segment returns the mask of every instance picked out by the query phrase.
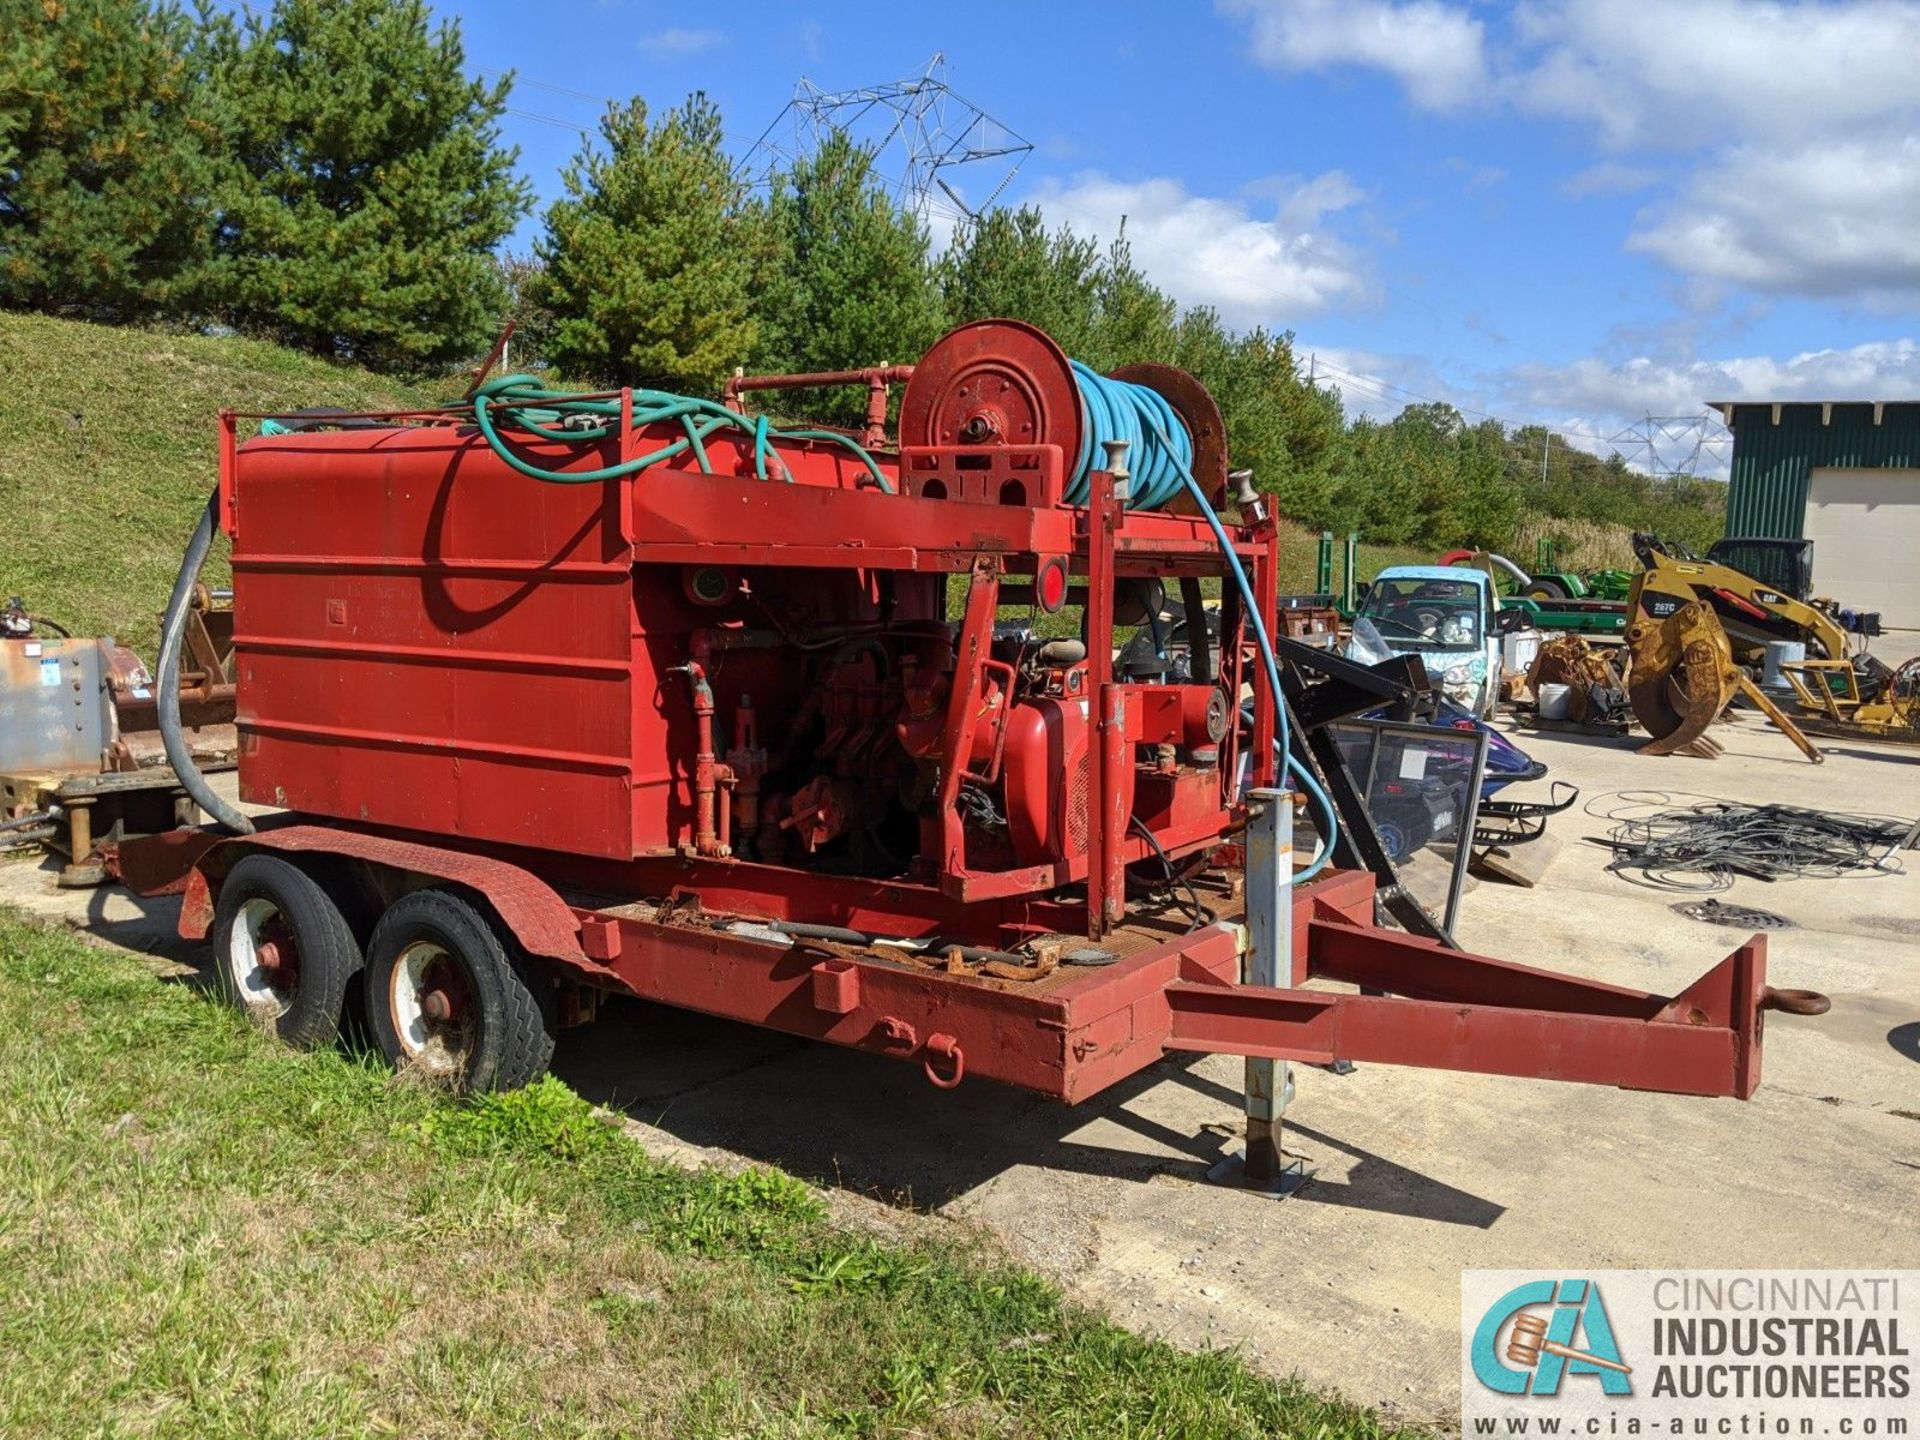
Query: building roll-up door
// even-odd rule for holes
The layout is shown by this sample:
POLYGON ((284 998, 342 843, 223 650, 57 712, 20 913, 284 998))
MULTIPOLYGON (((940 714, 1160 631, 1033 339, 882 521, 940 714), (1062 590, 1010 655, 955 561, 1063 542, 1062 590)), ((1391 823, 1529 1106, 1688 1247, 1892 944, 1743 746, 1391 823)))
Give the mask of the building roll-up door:
POLYGON ((1804 536, 1814 541, 1813 576, 1814 592, 1855 610, 1880 611, 1886 629, 1920 630, 1920 469, 1815 469, 1812 474, 1805 516, 1804 536))

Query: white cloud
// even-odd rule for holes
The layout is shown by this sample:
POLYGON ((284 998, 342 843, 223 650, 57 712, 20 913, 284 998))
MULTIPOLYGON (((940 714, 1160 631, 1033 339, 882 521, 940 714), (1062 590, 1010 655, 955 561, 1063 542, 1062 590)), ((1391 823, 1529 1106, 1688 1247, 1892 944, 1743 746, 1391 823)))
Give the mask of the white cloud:
POLYGON ((1566 415, 1573 428, 1610 435, 1645 416, 1687 416, 1700 414, 1709 400, 1875 400, 1920 393, 1920 343, 1911 337, 1803 352, 1783 358, 1764 355, 1668 360, 1642 356, 1616 362, 1590 356, 1562 366, 1525 365, 1508 372, 1501 381, 1507 404, 1525 413, 1566 415))
POLYGON ((1675 200, 1645 212, 1628 245, 1690 275, 1735 284, 1761 293, 1853 298, 1893 306, 1920 296, 1920 136, 1910 135, 1894 141, 1842 140, 1784 148, 1742 147, 1694 175, 1675 200))
POLYGON ((1504 33, 1490 42, 1485 23, 1461 0, 1218 0, 1223 14, 1248 21, 1255 59, 1284 74, 1348 66, 1374 69, 1400 79, 1413 103, 1437 111, 1496 96, 1536 112, 1589 121, 1615 145, 1695 146, 1721 139, 1766 135, 1783 138, 1920 111, 1920 93, 1912 83, 1913 56, 1920 53, 1920 6, 1909 0, 1678 0, 1623 4, 1618 0, 1525 0, 1504 33))
POLYGON ((1555 0, 1520 7, 1514 44, 1504 59, 1508 89, 1521 104, 1542 113, 1590 121, 1615 146, 1691 147, 1727 139, 1794 138, 1920 112, 1920 93, 1913 84, 1913 59, 1920 50, 1920 6, 1901 0, 1845 0, 1841 3, 1777 3, 1773 0, 1667 0, 1657 4, 1622 4, 1617 0, 1555 0))
POLYGON ((1483 25, 1461 6, 1425 0, 1219 0, 1223 13, 1250 21, 1254 56, 1263 66, 1284 72, 1319 71, 1354 65, 1382 70, 1400 79, 1416 103, 1431 109, 1452 109, 1476 100, 1487 83, 1483 25))
MULTIPOLYGON (((1454 405, 1470 425, 1491 414, 1507 425, 1542 424, 1575 447, 1601 456, 1617 449, 1633 465, 1647 464, 1646 448, 1634 432, 1644 418, 1702 416, 1708 400, 1875 400, 1920 393, 1920 342, 1909 337, 1805 352, 1782 358, 1762 354, 1716 358, 1659 358, 1643 355, 1619 361, 1591 355, 1562 365, 1525 364, 1459 384, 1416 357, 1297 343, 1303 366, 1312 361, 1319 384, 1339 391, 1347 414, 1389 421, 1408 405, 1431 399, 1454 405)), ((1687 459, 1696 439, 1706 442, 1695 461, 1700 475, 1724 474, 1728 454, 1723 430, 1712 422, 1699 434, 1680 424, 1656 431, 1658 458, 1666 466, 1687 459)))
POLYGON ((670 27, 641 36, 637 46, 642 52, 658 57, 682 57, 697 54, 724 44, 729 37, 718 29, 670 27))
POLYGON ((1131 182, 1086 172, 1069 183, 1045 182, 1032 197, 1052 221, 1104 239, 1117 234, 1123 220, 1135 261, 1152 280, 1187 306, 1213 306, 1230 325, 1290 325, 1297 316, 1366 301, 1374 290, 1358 255, 1324 224, 1330 216, 1355 206, 1364 196, 1344 173, 1330 172, 1304 182, 1259 187, 1273 204, 1272 218, 1259 218, 1241 201, 1191 194, 1179 180, 1160 178, 1131 182))
POLYGON ((1731 286, 1768 296, 1853 297, 1873 306, 1907 305, 1920 293, 1920 87, 1912 79, 1920 45, 1920 0, 1523 0, 1493 36, 1463 0, 1358 0, 1221 0, 1224 13, 1248 20, 1256 56, 1275 70, 1295 71, 1339 64, 1366 66, 1399 78, 1415 105, 1449 111, 1478 96, 1521 113, 1578 122, 1611 154, 1565 182, 1570 199, 1647 189, 1661 177, 1643 161, 1654 157, 1675 182, 1638 220, 1625 243, 1688 277, 1693 294, 1715 301, 1731 286))

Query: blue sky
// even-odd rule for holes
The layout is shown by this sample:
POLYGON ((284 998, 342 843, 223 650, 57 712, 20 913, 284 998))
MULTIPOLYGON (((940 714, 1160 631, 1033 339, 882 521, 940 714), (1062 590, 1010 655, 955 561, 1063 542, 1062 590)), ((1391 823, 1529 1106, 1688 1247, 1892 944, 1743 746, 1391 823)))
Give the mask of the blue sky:
POLYGON ((702 88, 720 105, 740 153, 778 116, 802 75, 827 91, 903 78, 943 52, 948 83, 1036 146, 1003 196, 1105 238, 1125 215, 1137 260, 1183 303, 1214 305, 1232 325, 1292 329, 1354 409, 1389 415, 1410 393, 1565 429, 1592 449, 1643 413, 1685 415, 1718 398, 1910 398, 1920 393, 1920 84, 1920 3, 1795 4, 1731 0, 1534 0, 1511 7, 1454 0, 1223 0, 1218 4, 727 5, 703 8, 645 0, 574 0, 540 6, 440 3, 439 13, 460 17, 472 66, 519 72, 505 127, 544 203, 601 98, 638 94, 659 108, 702 88))

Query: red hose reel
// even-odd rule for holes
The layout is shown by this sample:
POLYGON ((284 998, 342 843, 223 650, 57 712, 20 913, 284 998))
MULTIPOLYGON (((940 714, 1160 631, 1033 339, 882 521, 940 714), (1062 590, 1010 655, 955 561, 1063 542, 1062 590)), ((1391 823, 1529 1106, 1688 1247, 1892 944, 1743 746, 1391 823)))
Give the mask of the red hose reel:
MULTIPOLYGON (((916 364, 902 399, 899 426, 904 488, 917 496, 1038 504, 1043 496, 999 490, 964 478, 970 467, 956 451, 1001 449, 1017 453, 1057 446, 1063 476, 1079 462, 1087 416, 1068 356, 1052 338, 1036 327, 1017 320, 987 319, 959 326, 937 341, 916 364)), ((1140 364, 1114 369, 1111 377, 1155 389, 1170 403, 1193 439, 1193 475, 1216 508, 1224 503, 1227 481, 1225 427, 1217 404, 1198 379, 1172 365, 1140 364)), ((1192 497, 1184 495, 1166 507, 1171 513, 1192 513, 1192 497)))

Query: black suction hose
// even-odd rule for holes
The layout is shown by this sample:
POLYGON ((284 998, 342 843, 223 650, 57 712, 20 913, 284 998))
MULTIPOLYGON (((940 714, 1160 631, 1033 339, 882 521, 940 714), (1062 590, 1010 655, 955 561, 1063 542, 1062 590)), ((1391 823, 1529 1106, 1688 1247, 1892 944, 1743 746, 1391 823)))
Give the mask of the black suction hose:
POLYGON ((237 834, 251 834, 256 829, 250 819, 215 792, 195 764, 181 727, 179 682, 186 623, 191 606, 193 590, 211 547, 217 526, 218 490, 211 495, 188 545, 163 618, 158 665, 157 719, 167 760, 191 798, 222 827, 237 834))

